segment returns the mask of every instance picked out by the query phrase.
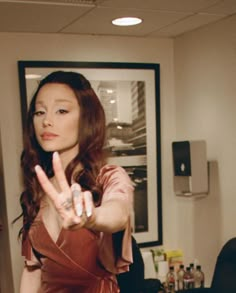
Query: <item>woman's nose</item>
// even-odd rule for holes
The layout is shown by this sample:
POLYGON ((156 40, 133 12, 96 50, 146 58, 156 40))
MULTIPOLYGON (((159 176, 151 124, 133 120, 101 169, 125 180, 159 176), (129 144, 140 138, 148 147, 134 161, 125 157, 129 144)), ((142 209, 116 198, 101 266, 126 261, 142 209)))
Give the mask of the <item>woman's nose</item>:
POLYGON ((44 127, 49 126, 53 126, 53 121, 52 117, 51 117, 48 115, 47 114, 43 120, 43 125, 44 127))

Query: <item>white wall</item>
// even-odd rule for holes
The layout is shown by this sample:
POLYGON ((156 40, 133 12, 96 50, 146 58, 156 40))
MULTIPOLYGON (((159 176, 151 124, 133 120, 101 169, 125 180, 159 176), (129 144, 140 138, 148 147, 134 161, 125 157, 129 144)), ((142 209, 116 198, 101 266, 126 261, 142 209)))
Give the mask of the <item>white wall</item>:
POLYGON ((236 235, 235 221, 236 205, 236 179, 235 175, 236 155, 236 133, 235 129, 236 123, 236 84, 235 80, 236 74, 236 16, 223 21, 181 36, 175 40, 174 52, 176 84, 176 126, 177 140, 187 140, 202 139, 206 140, 208 156, 210 163, 210 192, 207 198, 196 200, 176 199, 177 211, 177 226, 178 231, 177 238, 178 243, 183 249, 186 254, 186 258, 190 260, 193 255, 201 262, 206 273, 208 283, 211 279, 217 255, 225 242, 236 235))
MULTIPOLYGON (((0 111, 3 160, 3 165, 5 178, 5 187, 9 233, 10 237, 10 246, 15 292, 18 292, 20 275, 23 260, 20 256, 20 245, 17 241, 17 235, 20 223, 12 227, 10 223, 20 212, 18 201, 19 194, 21 190, 19 161, 22 145, 22 140, 19 85, 17 67, 17 60, 51 60, 74 61, 95 61, 128 62, 160 63, 161 71, 161 128, 162 132, 163 198, 163 220, 164 242, 168 247, 176 247, 177 241, 177 229, 176 222, 172 219, 176 217, 175 201, 173 201, 172 175, 171 158, 171 142, 175 137, 175 110, 174 87, 173 52, 173 40, 163 39, 121 38, 86 36, 43 34, 28 34, 0 33, 0 47, 1 65, 0 69, 1 81, 0 111)), ((4 253, 1 249, 0 254, 4 253)), ((5 293, 11 293, 9 290, 5 293)))

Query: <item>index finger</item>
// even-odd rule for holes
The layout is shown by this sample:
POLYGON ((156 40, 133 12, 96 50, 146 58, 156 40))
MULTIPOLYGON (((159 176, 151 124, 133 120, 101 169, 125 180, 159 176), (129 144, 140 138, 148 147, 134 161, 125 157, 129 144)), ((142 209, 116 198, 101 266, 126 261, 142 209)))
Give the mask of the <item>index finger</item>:
POLYGON ((54 152, 53 155, 53 168, 55 176, 62 192, 67 194, 70 193, 70 188, 65 175, 62 165, 61 160, 59 156, 58 152, 54 152))
POLYGON ((49 180, 42 168, 38 165, 36 165, 35 168, 36 174, 40 184, 42 188, 53 201, 57 198, 57 194, 58 194, 56 190, 52 184, 49 180))

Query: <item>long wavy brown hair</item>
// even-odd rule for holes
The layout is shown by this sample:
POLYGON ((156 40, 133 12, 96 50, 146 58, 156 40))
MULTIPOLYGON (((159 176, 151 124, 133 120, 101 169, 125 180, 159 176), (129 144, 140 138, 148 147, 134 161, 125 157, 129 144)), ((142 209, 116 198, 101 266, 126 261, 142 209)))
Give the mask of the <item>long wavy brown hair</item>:
POLYGON ((34 170, 35 165, 38 164, 43 168, 49 178, 54 176, 52 165, 52 152, 45 152, 38 143, 36 137, 33 122, 33 118, 35 111, 35 102, 39 91, 45 84, 54 83, 64 84, 72 89, 78 101, 80 108, 80 113, 78 129, 79 139, 79 153, 68 165, 65 172, 69 185, 72 178, 81 185, 82 189, 90 190, 93 195, 93 199, 96 206, 100 204, 102 195, 101 188, 96 183, 96 178, 100 169, 105 163, 106 156, 104 151, 105 135, 105 117, 104 110, 96 94, 92 88, 90 82, 80 73, 64 71, 55 71, 50 74, 41 81, 33 97, 28 110, 26 126, 24 132, 24 140, 23 151, 21 157, 21 169, 22 167, 24 190, 20 197, 20 202, 22 209, 22 214, 16 220, 23 216, 23 225, 19 232, 19 237, 23 236, 24 240, 39 210, 42 192, 34 170), (83 166, 82 171, 76 173, 76 168, 79 163, 83 166))

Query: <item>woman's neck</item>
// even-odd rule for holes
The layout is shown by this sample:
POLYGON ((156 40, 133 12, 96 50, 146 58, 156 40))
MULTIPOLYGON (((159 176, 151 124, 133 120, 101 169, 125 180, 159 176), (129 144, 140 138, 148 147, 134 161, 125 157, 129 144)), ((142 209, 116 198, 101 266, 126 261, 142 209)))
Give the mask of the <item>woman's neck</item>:
POLYGON ((60 152, 60 151, 58 152, 60 157, 63 169, 64 171, 66 168, 73 159, 78 155, 78 150, 76 153, 74 149, 70 150, 60 152))

